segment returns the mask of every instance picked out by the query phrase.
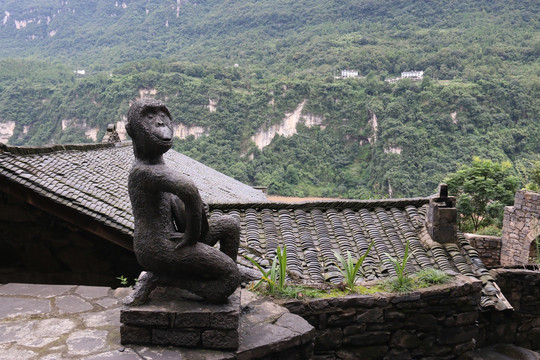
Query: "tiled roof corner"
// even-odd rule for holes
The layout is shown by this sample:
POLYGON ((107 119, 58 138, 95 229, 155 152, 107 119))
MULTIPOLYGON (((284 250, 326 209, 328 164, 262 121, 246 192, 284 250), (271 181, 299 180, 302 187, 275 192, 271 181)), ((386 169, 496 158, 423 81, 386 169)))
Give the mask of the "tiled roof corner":
POLYGON ((253 266, 242 256, 248 256, 267 267, 276 254, 278 246, 287 248, 287 266, 291 279, 307 283, 319 283, 323 282, 340 283, 343 279, 335 252, 345 256, 348 250, 356 258, 364 254, 371 243, 374 243, 362 266, 362 272, 365 280, 375 280, 397 275, 385 254, 402 259, 407 241, 412 255, 407 266, 407 272, 413 273, 426 268, 435 268, 448 272, 471 276, 482 280, 484 287, 481 301, 484 309, 495 308, 499 310, 512 309, 497 287, 476 251, 459 232, 457 243, 440 244, 432 240, 424 225, 429 198, 388 199, 380 200, 297 203, 225 204, 214 204, 211 208, 211 216, 230 215, 238 219, 241 225, 241 242, 239 262, 246 266, 253 266))
MULTIPOLYGON (((131 142, 117 143, 54 145, 39 147, 20 147, 0 144, 0 178, 19 185, 36 194, 91 218, 128 236, 133 236, 133 217, 127 187, 127 180, 134 157, 131 142)), ((262 192, 229 177, 171 149, 164 157, 167 164, 173 169, 191 178, 197 185, 205 202, 242 202, 265 201, 266 197, 262 192)))

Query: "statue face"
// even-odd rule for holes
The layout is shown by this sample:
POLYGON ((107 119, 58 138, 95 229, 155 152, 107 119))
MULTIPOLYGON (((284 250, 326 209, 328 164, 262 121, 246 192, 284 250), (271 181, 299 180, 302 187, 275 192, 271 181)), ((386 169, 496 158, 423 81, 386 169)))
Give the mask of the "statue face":
POLYGON ((143 113, 142 120, 143 125, 151 136, 156 139, 160 142, 164 144, 172 145, 173 133, 172 121, 164 111, 158 108, 149 108, 143 113))

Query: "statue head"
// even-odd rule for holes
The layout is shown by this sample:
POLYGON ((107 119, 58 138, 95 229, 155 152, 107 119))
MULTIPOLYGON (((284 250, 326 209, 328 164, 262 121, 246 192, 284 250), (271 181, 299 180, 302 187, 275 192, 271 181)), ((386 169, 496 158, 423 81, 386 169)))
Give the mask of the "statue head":
POLYGON ((173 129, 171 116, 169 111, 165 105, 160 101, 149 98, 144 98, 134 102, 131 106, 128 112, 128 120, 126 126, 127 132, 133 141, 135 156, 140 159, 151 159, 160 156, 172 147, 173 135, 173 129))

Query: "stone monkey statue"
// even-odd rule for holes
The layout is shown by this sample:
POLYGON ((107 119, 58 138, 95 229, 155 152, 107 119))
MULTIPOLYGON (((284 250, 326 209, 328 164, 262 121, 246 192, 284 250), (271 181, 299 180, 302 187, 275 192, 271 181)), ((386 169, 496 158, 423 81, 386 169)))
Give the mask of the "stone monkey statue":
POLYGON ((124 300, 125 305, 136 304, 145 302, 153 289, 158 285, 163 284, 180 287, 200 296, 210 302, 225 302, 240 284, 240 274, 236 264, 239 241, 239 227, 235 219, 229 216, 223 216, 208 222, 204 205, 196 185, 188 178, 172 171, 165 165, 162 155, 171 148, 173 137, 171 114, 162 102, 147 98, 136 101, 129 110, 126 129, 133 141, 135 160, 129 176, 128 187, 135 221, 134 244, 134 251, 139 263, 147 272, 142 273, 132 294, 124 300), (213 247, 219 240, 220 250, 213 247))

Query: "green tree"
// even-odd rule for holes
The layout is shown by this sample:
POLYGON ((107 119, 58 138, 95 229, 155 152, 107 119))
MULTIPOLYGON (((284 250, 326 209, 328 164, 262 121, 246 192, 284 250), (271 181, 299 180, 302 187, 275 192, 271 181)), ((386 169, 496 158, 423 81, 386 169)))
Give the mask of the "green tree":
POLYGON ((527 189, 535 191, 540 191, 540 161, 535 161, 531 164, 531 168, 528 171, 528 177, 530 181, 526 186, 527 189))
POLYGON ((499 163, 474 157, 471 165, 464 165, 456 172, 450 175, 444 180, 449 186, 450 193, 456 195, 457 199, 457 207, 461 218, 460 227, 463 231, 472 229, 476 232, 479 228, 490 225, 495 222, 499 225, 502 218, 504 206, 511 205, 519 183, 517 177, 512 175, 512 165, 508 162, 503 162, 499 163))

